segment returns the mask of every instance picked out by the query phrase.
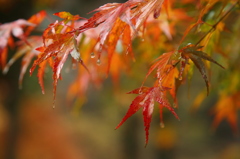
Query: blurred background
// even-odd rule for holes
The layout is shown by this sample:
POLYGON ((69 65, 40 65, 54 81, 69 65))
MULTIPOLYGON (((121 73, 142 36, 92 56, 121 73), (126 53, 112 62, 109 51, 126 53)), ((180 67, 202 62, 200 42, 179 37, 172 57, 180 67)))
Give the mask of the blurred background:
MULTIPOLYGON (((74 71, 66 72, 63 71, 63 80, 58 82, 56 108, 52 110, 52 73, 48 72, 45 79, 45 95, 41 94, 41 90, 37 80, 36 73, 31 77, 25 76, 23 84, 23 89, 18 89, 18 80, 21 63, 19 59, 10 69, 7 75, 0 74, 0 158, 3 159, 193 159, 240 159, 240 143, 239 132, 233 133, 228 123, 224 121, 214 130, 212 126, 213 116, 211 112, 212 106, 216 104, 218 97, 216 93, 211 93, 204 101, 201 106, 197 111, 193 111, 191 106, 196 97, 201 91, 205 91, 205 85, 198 72, 194 74, 190 90, 187 84, 181 86, 178 92, 179 107, 176 111, 182 121, 177 121, 172 114, 166 111, 164 115, 165 128, 161 128, 159 124, 159 111, 157 107, 154 112, 150 130, 149 145, 145 149, 145 135, 141 111, 140 111, 133 116, 117 130, 114 130, 117 125, 125 114, 131 102, 136 97, 125 93, 140 86, 147 70, 147 66, 142 66, 138 64, 133 64, 133 72, 131 76, 121 75, 120 86, 119 90, 114 89, 112 83, 108 78, 103 84, 102 89, 97 89, 91 86, 87 93, 87 98, 83 106, 80 102, 70 103, 66 102, 66 90, 74 77, 74 71), (145 72, 140 75, 138 70, 145 72)), ((10 22, 20 18, 27 19, 32 15, 41 10, 46 10, 49 16, 56 12, 67 11, 73 14, 78 14, 83 17, 90 17, 86 13, 108 2, 114 2, 110 0, 66 0, 0 0, 0 23, 10 22)), ((118 0, 117 2, 125 2, 118 0)))

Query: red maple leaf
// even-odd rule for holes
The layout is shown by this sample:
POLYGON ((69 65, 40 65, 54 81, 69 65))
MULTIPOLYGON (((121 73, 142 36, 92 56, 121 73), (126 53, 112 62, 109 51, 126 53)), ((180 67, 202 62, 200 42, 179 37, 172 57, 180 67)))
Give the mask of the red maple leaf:
MULTIPOLYGON (((133 58, 133 55, 131 45, 131 40, 137 35, 140 28, 149 16, 150 14, 159 12, 163 2, 163 0, 130 0, 124 3, 109 3, 102 6, 92 11, 96 12, 85 24, 79 27, 79 28, 75 30, 81 33, 89 29, 98 27, 100 31, 97 42, 99 43, 99 52, 98 57, 99 61, 104 48, 108 55, 108 64, 107 73, 109 72, 110 66, 112 59, 113 54, 116 47, 117 42, 120 40, 126 49, 126 54, 130 53, 133 58)), ((155 14, 155 18, 159 17, 155 14)))
POLYGON ((39 82, 42 88, 43 93, 44 91, 43 83, 42 79, 44 72, 45 65, 46 61, 51 61, 51 66, 53 70, 54 88, 53 87, 54 100, 55 102, 56 90, 56 89, 58 81, 61 77, 61 72, 62 68, 68 57, 68 55, 71 55, 72 59, 80 63, 86 68, 81 58, 80 53, 78 49, 79 40, 77 36, 74 32, 70 32, 74 30, 74 25, 73 21, 80 18, 78 15, 74 16, 67 12, 60 12, 54 14, 64 19, 61 21, 56 21, 56 22, 49 25, 45 30, 43 34, 43 46, 42 46, 37 49, 41 52, 38 57, 34 62, 30 70, 30 74, 33 74, 32 73, 37 66, 40 66, 38 74, 39 78, 39 82))
MULTIPOLYGON (((140 108, 143 108, 143 116, 145 129, 145 133, 146 139, 145 144, 147 145, 148 142, 149 130, 152 117, 152 115, 154 107, 154 104, 155 100, 158 104, 159 102, 160 114, 160 119, 162 120, 162 107, 166 107, 179 121, 179 118, 177 114, 175 113, 174 108, 172 108, 165 96, 164 93, 165 90, 167 90, 167 88, 153 87, 141 87, 130 92, 127 94, 139 94, 132 102, 126 114, 122 120, 118 125, 116 128, 117 129, 131 116, 137 112, 140 108)), ((162 124, 163 121, 161 121, 162 124)))

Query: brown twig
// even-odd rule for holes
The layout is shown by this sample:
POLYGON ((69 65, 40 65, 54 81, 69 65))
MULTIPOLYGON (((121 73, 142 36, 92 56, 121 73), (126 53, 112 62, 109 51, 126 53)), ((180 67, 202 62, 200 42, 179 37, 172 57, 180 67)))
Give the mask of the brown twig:
POLYGON ((232 5, 232 7, 218 20, 206 34, 195 44, 196 46, 200 44, 202 40, 212 32, 216 30, 214 29, 216 29, 218 24, 230 13, 233 9, 240 1, 238 1, 240 0, 236 1, 236 3, 232 5))

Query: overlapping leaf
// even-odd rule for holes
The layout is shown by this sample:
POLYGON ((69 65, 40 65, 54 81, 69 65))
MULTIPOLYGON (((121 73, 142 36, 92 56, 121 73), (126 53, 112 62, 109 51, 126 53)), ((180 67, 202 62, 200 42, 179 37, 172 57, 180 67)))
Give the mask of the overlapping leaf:
POLYGON ((207 76, 205 65, 203 61, 201 60, 206 60, 212 62, 216 64, 222 68, 224 68, 223 66, 213 59, 207 54, 201 51, 202 47, 203 46, 197 46, 190 44, 192 45, 188 45, 177 52, 181 55, 181 66, 179 76, 181 77, 183 72, 186 65, 187 63, 188 65, 188 60, 191 59, 200 72, 206 84, 207 90, 207 96, 209 93, 209 82, 207 76))
POLYGON ((168 63, 170 63, 170 61, 169 61, 172 56, 175 53, 173 52, 167 52, 169 53, 165 53, 160 56, 158 57, 160 58, 157 58, 155 63, 151 66, 147 74, 143 83, 144 85, 144 83, 150 74, 156 69, 157 69, 157 73, 156 74, 157 78, 159 81, 158 86, 161 86, 161 82, 164 77, 165 76, 167 75, 163 72, 166 72, 165 69, 168 63))
POLYGON ((34 57, 38 56, 39 52, 36 50, 35 49, 40 46, 41 46, 42 42, 42 40, 41 36, 30 36, 27 40, 29 44, 29 45, 25 43, 22 43, 20 47, 19 47, 17 51, 9 61, 4 68, 3 73, 7 73, 12 64, 22 56, 23 56, 22 62, 19 79, 19 88, 23 87, 22 86, 22 84, 23 78, 29 65, 34 57))
POLYGON ((12 35, 17 38, 23 41, 29 45, 28 40, 27 42, 27 37, 36 26, 42 22, 46 15, 46 12, 44 11, 40 11, 40 12, 36 14, 29 18, 29 20, 20 19, 13 22, 7 23, 0 25, 0 61, 2 70, 5 67, 6 63, 7 56, 8 50, 7 46, 9 46, 13 48, 15 45, 15 43, 12 37, 12 35))
POLYGON ((23 27, 26 26, 35 26, 35 24, 31 23, 26 20, 22 19, 20 19, 10 23, 7 23, 0 25, 0 56, 1 66, 3 69, 6 63, 8 49, 7 46, 8 45, 13 47, 15 45, 13 40, 11 36, 11 34, 15 37, 23 40, 25 39, 23 27))
MULTIPOLYGON (((56 15, 61 17, 65 19, 64 20, 59 22, 57 21, 54 23, 49 25, 49 27, 44 31, 43 36, 43 44, 45 45, 37 49, 41 51, 39 55, 37 61, 36 59, 30 71, 31 75, 37 65, 42 65, 42 69, 45 68, 44 62, 50 59, 54 58, 52 66, 53 70, 54 88, 54 99, 55 101, 56 89, 58 80, 60 77, 61 70, 68 57, 69 54, 71 54, 72 58, 78 62, 82 62, 81 60, 80 53, 78 50, 78 43, 76 35, 73 33, 68 33, 74 29, 73 24, 68 25, 68 22, 80 18, 77 16, 71 16, 70 13, 60 12, 61 13, 56 13, 56 15)), ((40 84, 43 90, 43 86, 41 80, 40 79, 40 84)), ((43 70, 39 71, 42 77, 43 70)))
POLYGON ((40 64, 50 59, 54 56, 55 57, 53 61, 53 69, 54 75, 53 73, 54 85, 54 98, 55 98, 57 82, 60 77, 60 73, 63 66, 69 54, 73 54, 74 58, 76 58, 76 60, 79 60, 80 59, 80 55, 78 51, 76 49, 73 41, 75 40, 74 37, 70 34, 57 34, 53 36, 54 42, 45 47, 39 48, 42 52, 39 56, 37 60, 36 59, 30 71, 31 75, 37 65, 42 65, 40 64))
POLYGON ((54 79, 54 95, 55 97, 57 81, 60 76, 60 72, 69 54, 71 54, 74 59, 82 62, 80 58, 79 47, 78 49, 79 42, 79 38, 82 33, 90 29, 100 27, 100 31, 97 42, 99 45, 98 60, 100 64, 100 57, 103 49, 107 51, 108 55, 108 65, 107 72, 109 72, 113 54, 115 52, 116 46, 119 41, 123 44, 126 49, 126 53, 130 52, 132 56, 131 41, 138 31, 141 26, 145 21, 150 14, 154 12, 157 19, 163 0, 153 0, 149 1, 141 0, 130 0, 124 3, 109 3, 102 6, 94 10, 95 14, 84 24, 77 29, 74 28, 73 22, 81 17, 77 16, 74 16, 67 12, 60 12, 54 14, 65 20, 59 22, 57 21, 49 26, 43 33, 43 41, 44 45, 42 48, 43 51, 39 57, 34 63, 31 71, 35 70, 35 67, 51 57, 54 57, 53 71, 54 73, 53 77, 54 79))
MULTIPOLYGON (((32 16, 28 19, 28 22, 35 24, 37 26, 44 20, 47 15, 46 11, 43 10, 39 12, 32 16)), ((30 34, 33 30, 34 28, 35 30, 35 26, 28 26, 25 31, 25 36, 31 35, 30 34)))
MULTIPOLYGON (((68 94, 69 100, 73 99, 77 96, 83 97, 91 80, 96 85, 102 82, 105 77, 103 78, 95 74, 103 74, 103 70, 112 75, 114 83, 117 83, 120 73, 127 65, 123 56, 130 54, 131 58, 134 59, 132 48, 132 41, 136 35, 145 36, 148 42, 144 47, 149 50, 144 57, 155 57, 159 52, 159 50, 167 50, 176 47, 168 43, 176 36, 175 32, 183 26, 188 26, 180 42, 181 44, 192 30, 203 24, 207 16, 213 13, 215 18, 219 18, 225 11, 225 6, 231 1, 203 0, 198 2, 193 0, 184 0, 183 3, 192 3, 196 5, 198 14, 196 22, 190 25, 184 23, 190 19, 186 12, 178 8, 172 8, 177 1, 175 0, 129 0, 124 3, 108 3, 94 10, 93 16, 89 19, 77 22, 81 17, 77 15, 72 15, 68 12, 60 12, 53 14, 64 20, 50 24, 43 34, 43 45, 40 47, 39 36, 36 40, 32 37, 27 38, 32 30, 45 18, 46 14, 43 10, 28 20, 20 20, 10 23, 0 25, 0 59, 1 66, 6 73, 9 68, 19 57, 24 55, 19 82, 21 86, 23 76, 29 64, 33 57, 38 56, 33 65, 30 71, 31 73, 38 65, 38 76, 40 85, 44 94, 43 75, 48 62, 53 70, 54 88, 54 101, 55 99, 57 83, 61 76, 61 70, 69 55, 75 67, 79 67, 77 77, 70 87, 68 94), (20 46, 17 52, 10 61, 6 64, 8 46, 13 47, 15 44, 11 34, 15 37, 26 43, 20 46), (218 15, 214 12, 210 12, 217 3, 222 5, 218 15), (165 7, 166 14, 160 17, 162 6, 165 7), (85 61, 92 74, 87 73, 82 66, 86 68, 85 61), (150 45, 157 47, 154 54, 150 48, 150 45), (180 26, 175 24, 184 21, 180 26), (159 36, 163 32, 166 36, 159 36), (33 50, 38 45, 37 51, 33 50), (96 54, 98 58, 94 58, 96 54)), ((190 61, 194 63, 202 75, 207 87, 207 95, 209 92, 209 83, 206 71, 204 60, 206 60, 216 64, 223 68, 223 66, 218 63, 207 54, 202 51, 202 45, 210 44, 203 40, 209 40, 213 32, 219 28, 218 32, 219 36, 223 28, 224 22, 218 21, 199 41, 196 45, 189 45, 178 50, 160 55, 151 66, 147 74, 141 87, 130 92, 138 95, 132 102, 128 111, 120 123, 116 128, 118 128, 131 116, 143 107, 143 116, 146 135, 146 145, 148 141, 149 129, 155 102, 159 103, 161 124, 163 123, 162 108, 165 107, 173 113, 178 120, 178 117, 166 98, 166 92, 170 94, 174 99, 175 104, 177 103, 176 92, 178 86, 176 84, 176 78, 182 79, 183 73, 190 71, 187 68, 190 61), (144 82, 154 71, 156 80, 153 87, 143 87, 144 82)), ((223 119, 227 119, 235 131, 236 127, 237 116, 235 113, 239 104, 236 98, 239 94, 231 96, 223 96, 214 110, 215 115, 214 126, 217 126, 223 119), (232 106, 226 108, 222 107, 228 103, 232 106)))
POLYGON ((99 27, 100 31, 98 39, 99 45, 100 45, 98 58, 100 59, 101 53, 105 47, 108 54, 108 72, 110 67, 112 56, 116 46, 117 42, 120 40, 126 49, 126 53, 130 53, 133 58, 131 44, 131 40, 137 35, 139 30, 141 26, 146 20, 149 15, 156 10, 160 9, 163 2, 162 0, 153 0, 149 1, 141 0, 130 0, 124 3, 109 3, 102 6, 94 10, 93 12, 97 12, 82 26, 77 29, 79 32, 83 32, 89 29, 99 27))
POLYGON ((170 93, 174 100, 174 103, 177 107, 177 101, 176 94, 177 88, 175 84, 175 81, 179 74, 178 75, 178 70, 176 67, 177 61, 176 57, 175 52, 170 52, 162 54, 159 58, 158 57, 152 66, 150 68, 147 74, 143 83, 144 83, 148 76, 155 70, 156 70, 156 75, 157 80, 155 84, 156 86, 170 88, 166 92, 168 91, 170 93))

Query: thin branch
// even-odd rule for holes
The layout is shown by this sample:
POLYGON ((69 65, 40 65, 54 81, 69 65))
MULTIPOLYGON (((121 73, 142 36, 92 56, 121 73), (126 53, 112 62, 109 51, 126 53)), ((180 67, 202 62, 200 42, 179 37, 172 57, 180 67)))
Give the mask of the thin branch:
POLYGON ((218 20, 206 34, 195 44, 196 46, 199 45, 202 40, 204 40, 205 37, 209 35, 207 34, 209 34, 214 31, 216 30, 214 29, 216 29, 218 24, 229 14, 240 1, 238 1, 240 0, 236 1, 236 3, 232 5, 232 7, 218 20))

